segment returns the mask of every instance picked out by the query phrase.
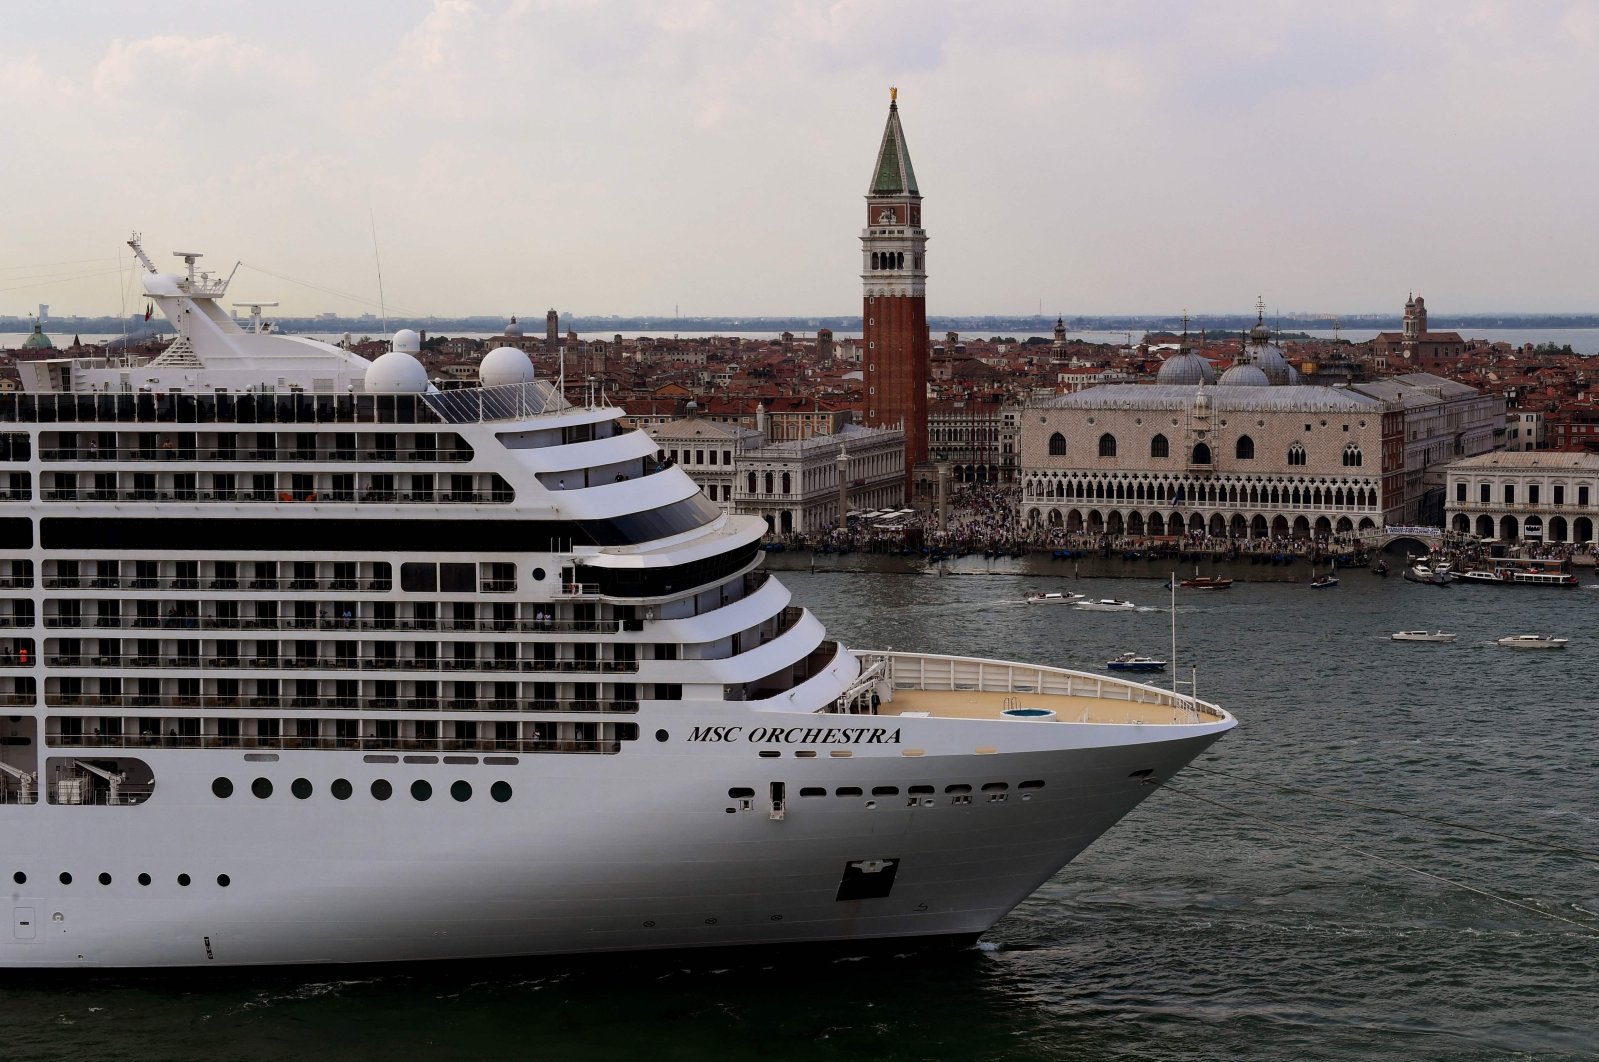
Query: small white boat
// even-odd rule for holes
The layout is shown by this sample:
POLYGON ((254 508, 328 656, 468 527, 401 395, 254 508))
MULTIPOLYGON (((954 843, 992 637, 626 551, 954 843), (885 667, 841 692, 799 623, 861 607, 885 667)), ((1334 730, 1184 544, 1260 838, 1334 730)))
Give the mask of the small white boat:
POLYGON ((1568 639, 1546 635, 1534 634, 1524 634, 1497 638, 1497 644, 1502 647, 1517 649, 1565 649, 1568 639))
POLYGON ((1327 574, 1312 578, 1309 585, 1311 589, 1326 589, 1335 588, 1340 584, 1337 575, 1327 574))
POLYGON ((1457 637, 1455 633, 1436 631, 1417 630, 1392 633, 1391 639, 1395 641, 1424 642, 1430 642, 1443 643, 1456 641, 1457 637))
POLYGON ((1129 651, 1107 662, 1107 669, 1121 671, 1134 671, 1147 672, 1164 670, 1167 665, 1167 661, 1142 655, 1129 651))
POLYGON ((1074 607, 1084 610, 1097 611, 1131 611, 1137 608, 1135 604, 1129 601, 1114 599, 1103 599, 1091 600, 1085 599, 1074 602, 1074 607))
POLYGON ((1030 592, 1025 595, 1024 601, 1029 604, 1069 604, 1083 599, 1086 595, 1069 592, 1030 592))

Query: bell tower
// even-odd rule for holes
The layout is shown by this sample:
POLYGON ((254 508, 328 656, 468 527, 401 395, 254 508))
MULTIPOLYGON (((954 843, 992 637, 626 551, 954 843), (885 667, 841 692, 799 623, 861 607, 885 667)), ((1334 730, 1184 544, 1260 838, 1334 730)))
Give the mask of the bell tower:
POLYGON ((862 231, 864 423, 868 426, 902 426, 905 433, 905 462, 908 496, 914 467, 927 462, 929 342, 925 307, 926 233, 922 227, 921 200, 897 110, 897 89, 891 89, 891 101, 884 133, 868 191, 866 226, 862 231))

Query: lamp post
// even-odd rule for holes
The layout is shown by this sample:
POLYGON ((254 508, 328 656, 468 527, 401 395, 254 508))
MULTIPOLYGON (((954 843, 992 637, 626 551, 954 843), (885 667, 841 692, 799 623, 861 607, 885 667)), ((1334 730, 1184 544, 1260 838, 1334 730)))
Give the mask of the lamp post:
POLYGON ((938 524, 940 532, 947 532, 948 506, 948 484, 950 472, 950 463, 945 454, 939 452, 936 456, 936 464, 938 491, 938 524))

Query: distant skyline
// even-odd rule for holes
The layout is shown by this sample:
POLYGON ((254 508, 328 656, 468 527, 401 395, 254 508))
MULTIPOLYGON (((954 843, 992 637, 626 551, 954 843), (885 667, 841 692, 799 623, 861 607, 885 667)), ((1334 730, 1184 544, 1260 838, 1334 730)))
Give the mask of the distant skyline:
POLYGON ((578 315, 834 316, 859 312, 863 197, 894 84, 929 229, 930 315, 1150 315, 1243 313, 1261 295, 1271 314, 1389 312, 1416 290, 1439 319, 1453 314, 1591 312, 1599 308, 1599 200, 1590 187, 1599 152, 1589 132, 1599 112, 1599 0, 1300 3, 862 0, 774 5, 692 0, 629 4, 590 0, 369 0, 259 4, 173 0, 153 8, 83 0, 15 0, 6 6, 8 59, 0 68, 0 135, 12 150, 0 177, 7 236, 0 244, 0 315, 131 312, 138 298, 123 240, 136 228, 163 269, 173 250, 204 250, 206 266, 224 271, 243 260, 229 300, 279 300, 282 315, 378 312, 374 232, 391 316, 526 314, 532 332, 550 305, 578 315))

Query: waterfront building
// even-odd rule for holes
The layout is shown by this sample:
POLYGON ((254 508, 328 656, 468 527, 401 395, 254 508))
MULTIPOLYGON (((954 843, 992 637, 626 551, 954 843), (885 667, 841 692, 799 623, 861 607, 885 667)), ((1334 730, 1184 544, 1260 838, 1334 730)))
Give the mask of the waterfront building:
POLYGON ((735 454, 734 512, 763 517, 770 532, 815 534, 840 523, 841 511, 893 508, 903 503, 906 461, 904 432, 897 428, 874 428, 847 424, 836 434, 768 444, 735 454))
POLYGON ((1450 464, 1446 470, 1448 485, 1447 526, 1454 531, 1510 541, 1591 543, 1599 513, 1599 454, 1575 452, 1499 452, 1477 455, 1450 464))
MULTIPOLYGON (((1020 407, 994 398, 969 397, 930 402, 928 420, 929 450, 935 460, 949 463, 952 482, 999 484, 1014 481, 1016 469, 1015 439, 1020 417, 1020 407)), ((936 469, 925 465, 915 470, 917 496, 934 497, 937 491, 936 469)))
POLYGON ((1154 385, 1107 385, 1036 401, 1025 409, 1020 437, 1021 515, 1025 522, 1114 535, 1174 535, 1192 531, 1229 538, 1306 537, 1369 529, 1398 521, 1403 499, 1403 412, 1385 401, 1349 389, 1299 384, 1262 322, 1258 322, 1239 360, 1212 386, 1208 363, 1185 351, 1166 361, 1154 385))
POLYGON ((659 457, 679 466, 700 486, 705 495, 727 512, 737 511, 733 500, 737 460, 746 451, 760 448, 767 440, 763 432, 736 424, 711 421, 697 415, 652 426, 647 430, 659 449, 659 457))
POLYGON ((1501 444, 1505 434, 1505 398, 1501 395, 1483 392, 1475 388, 1431 374, 1420 372, 1380 378, 1353 385, 1350 389, 1401 407, 1404 419, 1404 492, 1400 522, 1407 525, 1444 526, 1445 467, 1452 461, 1492 451, 1501 444))
POLYGON ((1424 298, 1412 294, 1405 303, 1401 332, 1381 332, 1371 340, 1372 356, 1380 367, 1391 367, 1402 363, 1407 367, 1423 368, 1430 371, 1449 367, 1465 353, 1465 341, 1456 331, 1435 332, 1428 330, 1428 316, 1424 298))
POLYGON ((898 427, 904 432, 906 472, 927 461, 929 341, 925 300, 927 234, 922 227, 922 202, 897 109, 897 90, 891 90, 890 108, 867 196, 867 225, 862 231, 864 384, 863 423, 870 427, 898 427))

